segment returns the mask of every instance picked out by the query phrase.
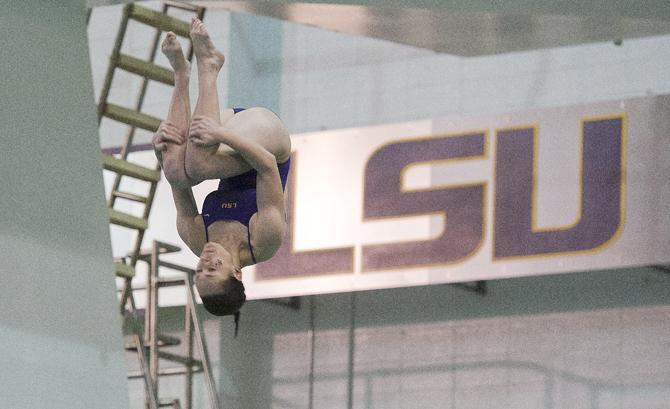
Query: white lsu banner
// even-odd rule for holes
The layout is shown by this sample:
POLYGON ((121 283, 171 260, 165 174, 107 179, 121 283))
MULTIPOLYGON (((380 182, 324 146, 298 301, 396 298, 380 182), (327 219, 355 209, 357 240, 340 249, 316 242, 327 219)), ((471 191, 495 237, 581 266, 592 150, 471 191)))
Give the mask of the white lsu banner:
MULTIPOLYGON (((670 96, 654 97, 486 116, 450 117, 405 123, 293 135, 292 140, 294 152, 287 190, 288 232, 283 245, 273 259, 243 270, 248 299, 255 299, 459 282, 670 263, 670 96)), ((174 207, 167 184, 162 182, 155 202, 147 238, 182 244, 184 251, 170 260, 194 266, 197 260, 180 241, 174 226, 174 207)), ((199 205, 207 193, 216 188, 216 181, 208 181, 194 189, 199 205)), ((122 239, 117 232, 115 248, 122 239)))

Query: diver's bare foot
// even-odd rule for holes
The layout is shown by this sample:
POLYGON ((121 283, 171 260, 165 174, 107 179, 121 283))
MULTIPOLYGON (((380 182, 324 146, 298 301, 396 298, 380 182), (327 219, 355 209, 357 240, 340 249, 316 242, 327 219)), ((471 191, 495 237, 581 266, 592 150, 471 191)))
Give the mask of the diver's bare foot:
POLYGON ((180 44, 176 35, 172 32, 168 32, 164 40, 161 45, 161 51, 168 59, 176 75, 177 74, 190 74, 190 64, 185 58, 180 44))
POLYGON ((198 70, 214 70, 219 71, 225 62, 225 57, 223 53, 216 49, 202 21, 194 17, 191 24, 190 36, 192 40, 194 53, 198 61, 198 70))

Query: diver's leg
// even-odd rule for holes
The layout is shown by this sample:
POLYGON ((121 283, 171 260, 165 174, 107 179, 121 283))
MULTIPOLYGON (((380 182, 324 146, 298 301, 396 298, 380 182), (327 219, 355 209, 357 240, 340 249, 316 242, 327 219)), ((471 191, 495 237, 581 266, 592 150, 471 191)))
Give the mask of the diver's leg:
MULTIPOLYGON (((271 111, 265 108, 255 107, 245 110, 230 117, 222 126, 222 130, 241 136, 246 141, 258 145, 273 155, 277 163, 283 163, 289 158, 291 150, 291 144, 288 131, 279 118, 271 111)), ((243 156, 224 143, 220 143, 216 152, 207 157, 206 161, 199 162, 200 175, 210 179, 224 178, 231 177, 252 169, 251 164, 246 161, 243 156)))
POLYGON ((217 86, 217 77, 225 61, 225 57, 223 53, 216 49, 203 23, 195 17, 192 22, 190 35, 193 42, 194 52, 197 61, 198 83, 198 97, 193 115, 196 116, 207 116, 220 123, 220 113, 217 86))
POLYGON ((190 76, 190 64, 184 57, 181 46, 174 33, 168 32, 161 46, 161 50, 167 58, 174 71, 175 82, 168 112, 166 122, 175 127, 178 132, 183 138, 183 144, 167 143, 161 154, 161 164, 165 175, 169 182, 181 186, 192 186, 186 175, 185 166, 186 142, 190 120, 189 82, 190 76))
MULTIPOLYGON (((291 144, 288 130, 278 116, 268 109, 260 107, 253 107, 245 110, 236 114, 226 122, 223 126, 236 134, 243 135, 246 139, 259 145, 269 152, 274 155, 277 163, 283 163, 289 158, 291 151, 291 144)), ((220 166, 230 154, 228 150, 220 149, 225 146, 223 144, 214 157, 212 164, 213 167, 220 166)))
MULTIPOLYGON (((192 22, 190 35, 193 42, 194 53, 197 61, 198 85, 198 96, 193 116, 206 116, 220 123, 220 112, 217 87, 217 77, 225 61, 225 56, 214 45, 203 23, 195 17, 192 22)), ((186 157, 186 172, 188 176, 198 182, 207 179, 223 178, 244 172, 250 168, 239 155, 230 155, 222 169, 213 170, 211 165, 212 159, 219 149, 224 150, 228 149, 232 153, 230 148, 217 145, 204 147, 195 145, 190 140, 187 144, 186 157)))

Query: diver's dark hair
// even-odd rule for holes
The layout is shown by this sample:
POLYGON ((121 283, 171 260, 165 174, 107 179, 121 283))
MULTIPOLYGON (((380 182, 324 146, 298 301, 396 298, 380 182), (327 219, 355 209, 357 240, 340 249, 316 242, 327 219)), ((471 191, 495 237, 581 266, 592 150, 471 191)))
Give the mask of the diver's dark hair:
POLYGON ((201 297, 205 309, 212 314, 219 316, 234 315, 236 324, 235 335, 237 335, 237 328, 239 320, 239 310, 246 300, 244 284, 239 280, 235 278, 231 278, 224 281, 220 287, 220 291, 213 294, 209 294, 201 297))

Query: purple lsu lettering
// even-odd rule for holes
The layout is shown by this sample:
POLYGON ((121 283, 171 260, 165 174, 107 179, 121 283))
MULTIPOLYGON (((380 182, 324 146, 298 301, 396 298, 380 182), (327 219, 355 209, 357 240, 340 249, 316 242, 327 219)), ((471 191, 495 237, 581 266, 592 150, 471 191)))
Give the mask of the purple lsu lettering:
MULTIPOLYGON (((575 225, 553 229, 536 229, 533 225, 533 195, 536 131, 534 127, 510 128, 496 132, 494 216, 493 225, 493 261, 516 257, 532 257, 542 255, 557 255, 596 250, 615 238, 623 223, 623 206, 625 146, 624 116, 619 116, 582 121, 580 216, 575 225)), ((486 135, 483 131, 392 143, 381 147, 369 158, 365 171, 363 221, 443 212, 447 217, 442 236, 431 240, 362 246, 361 272, 415 267, 444 265, 461 262, 477 253, 485 238, 486 182, 414 191, 402 191, 402 170, 413 163, 452 160, 461 161, 486 158, 486 135)), ((289 233, 271 262, 256 265, 256 279, 299 277, 353 272, 354 247, 346 247, 307 251, 293 251, 294 196, 288 183, 287 217, 289 233)), ((293 154, 293 169, 297 168, 297 155, 293 154)))

